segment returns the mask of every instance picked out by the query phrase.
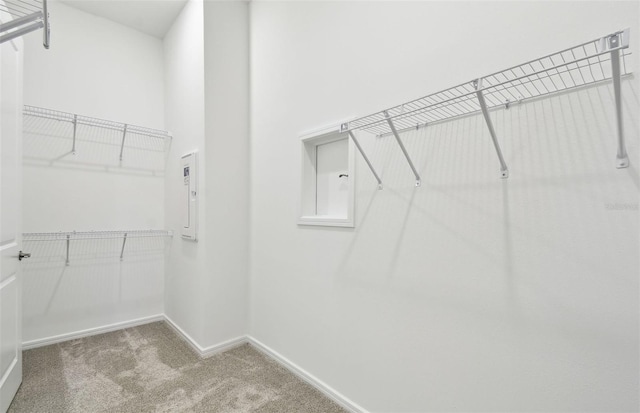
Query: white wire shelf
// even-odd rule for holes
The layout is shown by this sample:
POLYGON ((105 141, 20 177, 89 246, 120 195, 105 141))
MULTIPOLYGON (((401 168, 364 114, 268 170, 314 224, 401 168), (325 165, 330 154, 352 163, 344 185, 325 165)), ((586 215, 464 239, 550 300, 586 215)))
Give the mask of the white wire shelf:
POLYGON ((3 18, 3 23, 0 24, 0 43, 19 37, 28 33, 43 28, 43 46, 48 50, 50 43, 50 33, 49 16, 47 6, 47 0, 4 0, 0 5, 0 14, 3 18), (6 16, 10 16, 12 18, 5 21, 6 16))
POLYGON ((25 118, 25 131, 54 130, 50 122, 59 123, 65 123, 70 125, 69 132, 71 140, 71 153, 76 154, 76 144, 79 137, 84 134, 90 134, 92 128, 104 129, 115 132, 119 138, 118 145, 120 146, 119 159, 122 162, 128 137, 142 137, 156 139, 162 142, 170 141, 172 137, 170 133, 166 131, 86 116, 50 109, 40 107, 25 105, 23 111, 25 118))
MULTIPOLYGON (((403 131, 420 128, 435 123, 482 112, 496 147, 501 165, 501 177, 507 178, 508 171, 500 150, 495 133, 487 112, 496 108, 506 108, 515 103, 562 92, 606 81, 613 80, 616 97, 616 110, 619 142, 617 168, 629 166, 622 131, 620 92, 620 77, 631 73, 631 67, 627 59, 631 54, 629 43, 629 30, 625 29, 524 63, 372 114, 355 119, 341 125, 341 132, 346 132, 356 141, 353 131, 360 130, 379 136, 394 135, 413 171, 416 178, 416 186, 420 186, 420 177, 398 135, 403 131)), ((362 151, 361 152, 381 186, 381 182, 362 151)))
POLYGON ((109 239, 121 239, 125 237, 130 238, 157 237, 173 237, 173 232, 169 230, 121 230, 117 231, 87 231, 81 232, 77 231, 65 232, 49 232, 27 233, 23 233, 23 241, 66 241, 67 239, 76 240, 109 239))
POLYGON ((173 237, 173 232, 169 230, 122 230, 118 231, 89 231, 79 232, 75 231, 67 232, 51 232, 23 233, 23 242, 39 242, 62 241, 66 242, 66 253, 65 264, 70 266, 70 261, 69 257, 70 251, 71 241, 90 240, 122 239, 122 245, 120 251, 120 261, 124 260, 125 247, 128 239, 137 238, 164 237, 173 237))

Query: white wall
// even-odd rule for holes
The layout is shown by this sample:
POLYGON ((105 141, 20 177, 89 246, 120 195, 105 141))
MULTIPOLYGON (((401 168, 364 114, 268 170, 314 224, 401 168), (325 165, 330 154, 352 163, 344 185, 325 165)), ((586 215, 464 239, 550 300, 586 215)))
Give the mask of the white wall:
POLYGON ((181 13, 164 39, 165 95, 165 114, 167 127, 176 137, 173 141, 167 157, 165 187, 165 225, 176 232, 171 250, 165 261, 166 265, 165 314, 195 341, 201 344, 203 339, 203 287, 207 271, 205 263, 207 253, 208 235, 202 228, 207 209, 207 185, 205 149, 204 110, 204 76, 203 7, 202 1, 191 0, 185 6, 181 13), (198 242, 182 240, 180 236, 183 201, 181 196, 183 189, 183 178, 181 174, 181 156, 194 150, 199 150, 199 181, 198 242))
POLYGON ((167 262, 166 315, 204 350, 244 335, 246 331, 248 262, 248 179, 249 175, 248 162, 248 5, 243 2, 203 2, 194 0, 189 2, 165 38, 166 102, 167 125, 180 139, 175 140, 169 154, 165 192, 166 218, 167 227, 179 232, 181 199, 175 196, 183 185, 179 160, 183 153, 199 149, 199 238, 197 243, 182 240, 177 236, 167 262))
POLYGON ((204 342, 210 345, 245 335, 247 331, 249 247, 249 25, 249 3, 242 1, 230 2, 204 2, 205 94, 207 189, 209 196, 205 229, 209 237, 207 260, 208 277, 205 289, 205 321, 204 342))
MULTIPOLYGON (((164 227, 164 143, 150 138, 128 137, 123 155, 123 162, 119 162, 121 134, 79 127, 75 155, 71 155, 71 125, 27 118, 25 122, 24 151, 24 232, 33 232, 144 229, 160 229, 164 227)), ((25 104, 160 129, 164 128, 163 50, 161 40, 53 1, 50 6, 53 27, 51 50, 42 48, 40 32, 25 36, 25 104)), ((29 341, 163 313, 164 258, 165 241, 161 238, 128 241, 124 262, 119 262, 121 240, 72 242, 69 267, 64 266, 65 243, 25 243, 24 249, 33 253, 33 259, 25 262, 24 285, 24 341, 29 341)))
POLYGON ((477 116, 441 124, 402 136, 423 177, 422 188, 413 188, 413 176, 392 137, 364 141, 386 187, 380 192, 362 159, 358 158, 356 229, 296 227, 299 193, 300 133, 356 115, 364 115, 630 26, 637 57, 638 3, 628 2, 253 2, 251 12, 251 293, 250 334, 372 412, 476 411, 632 411, 638 408, 638 254, 638 112, 638 77, 623 81, 625 127, 632 167, 617 171, 611 85, 534 101, 492 114, 512 176, 505 181, 498 178, 499 166, 482 118, 477 116))

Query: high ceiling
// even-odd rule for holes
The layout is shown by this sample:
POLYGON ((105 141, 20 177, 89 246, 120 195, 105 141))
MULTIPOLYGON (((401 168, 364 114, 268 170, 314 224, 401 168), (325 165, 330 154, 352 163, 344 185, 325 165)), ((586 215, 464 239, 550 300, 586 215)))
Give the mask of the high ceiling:
POLYGON ((161 39, 163 38, 188 0, 58 0, 61 2, 78 9, 116 22, 135 29, 161 39))

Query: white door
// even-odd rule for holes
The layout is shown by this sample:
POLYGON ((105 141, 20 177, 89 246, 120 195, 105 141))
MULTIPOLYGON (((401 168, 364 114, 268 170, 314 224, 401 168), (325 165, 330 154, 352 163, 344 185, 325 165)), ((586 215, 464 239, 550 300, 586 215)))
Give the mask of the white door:
MULTIPOLYGON (((21 183, 22 105, 22 39, 0 43, 0 262, 0 413, 4 413, 8 408, 22 380, 21 317, 21 276, 18 256, 21 244, 21 183)), ((0 19, 6 22, 5 14, 0 19)))

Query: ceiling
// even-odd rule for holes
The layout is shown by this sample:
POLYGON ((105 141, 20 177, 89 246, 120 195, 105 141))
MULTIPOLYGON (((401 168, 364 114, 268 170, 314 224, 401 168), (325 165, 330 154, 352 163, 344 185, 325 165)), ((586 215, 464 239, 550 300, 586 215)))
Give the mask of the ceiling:
POLYGON ((153 36, 162 39, 182 10, 188 0, 59 0, 60 2, 78 9, 116 22, 153 36))

